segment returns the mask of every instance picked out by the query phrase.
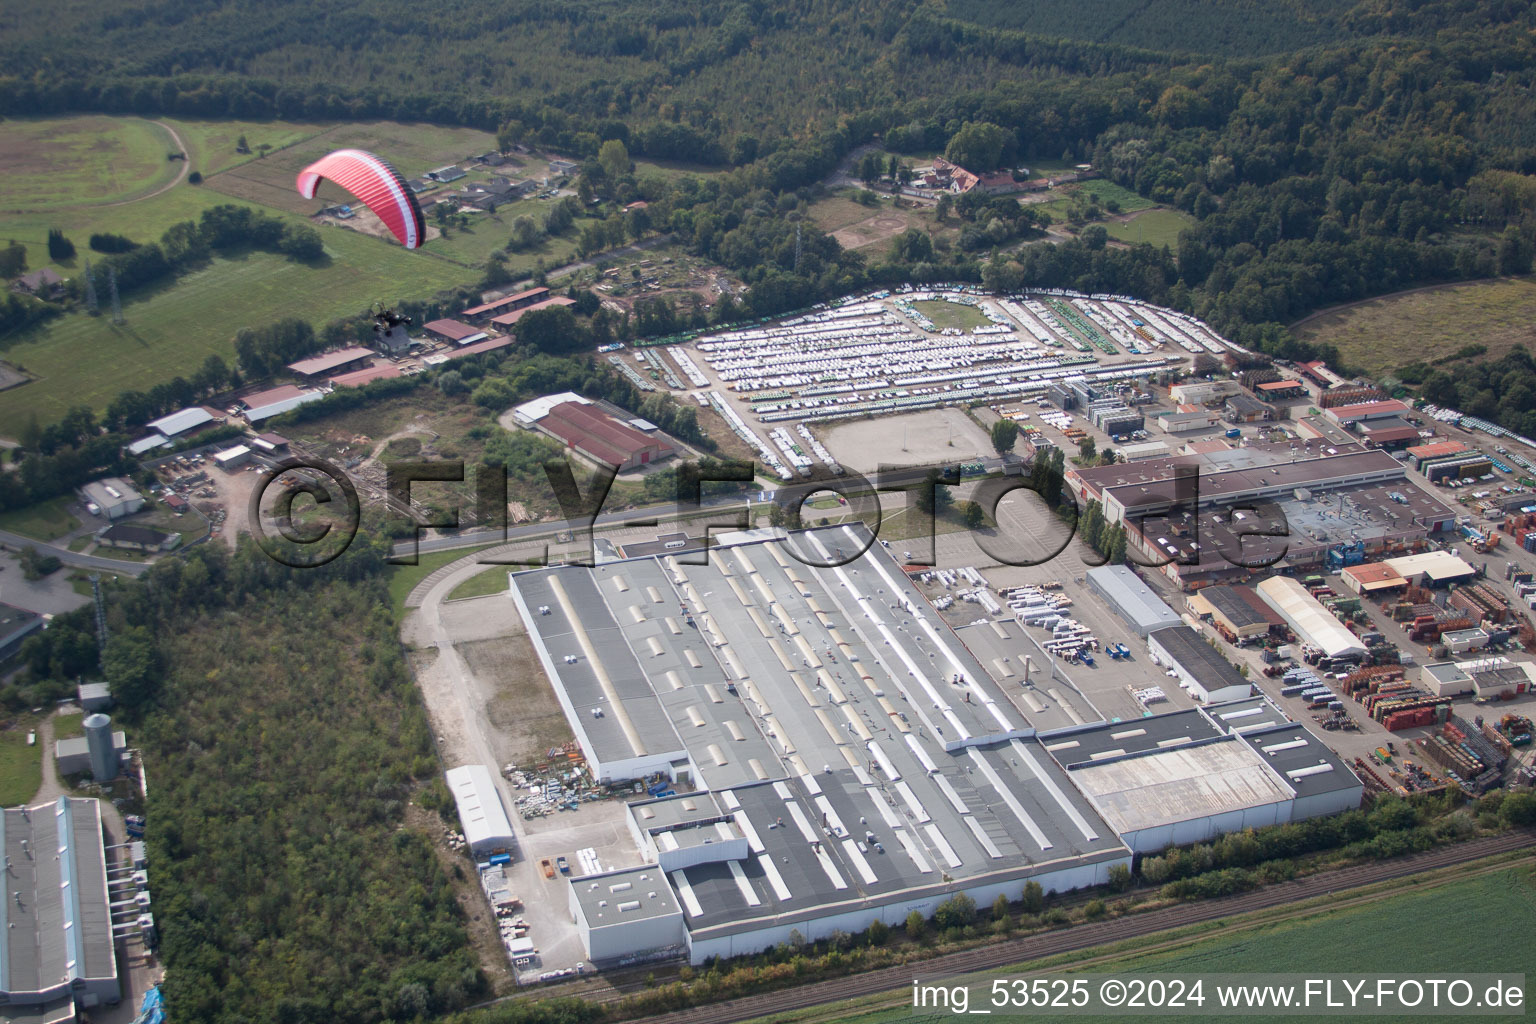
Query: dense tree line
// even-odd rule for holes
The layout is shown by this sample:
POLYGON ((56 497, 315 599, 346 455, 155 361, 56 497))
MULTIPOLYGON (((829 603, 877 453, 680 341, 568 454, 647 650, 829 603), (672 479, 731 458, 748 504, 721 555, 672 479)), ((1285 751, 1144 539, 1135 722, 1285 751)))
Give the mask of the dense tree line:
POLYGON ((1395 375, 1405 383, 1420 385, 1419 392, 1428 401, 1496 422, 1527 437, 1536 437, 1536 360, 1525 346, 1518 346, 1496 361, 1459 363, 1448 369, 1433 369, 1421 362, 1412 363, 1398 370, 1395 375))
POLYGON ((467 944, 461 913, 426 834, 401 830, 404 807, 418 782, 439 772, 427 719, 401 655, 384 584, 384 549, 364 533, 343 556, 319 570, 286 569, 247 541, 233 556, 221 545, 205 545, 153 567, 141 584, 121 589, 112 602, 113 633, 126 641, 109 663, 150 683, 119 698, 158 781, 149 791, 151 879, 162 928, 168 1010, 177 1019, 225 1022, 256 1020, 368 1023, 433 1016, 471 1002, 486 986, 467 944))

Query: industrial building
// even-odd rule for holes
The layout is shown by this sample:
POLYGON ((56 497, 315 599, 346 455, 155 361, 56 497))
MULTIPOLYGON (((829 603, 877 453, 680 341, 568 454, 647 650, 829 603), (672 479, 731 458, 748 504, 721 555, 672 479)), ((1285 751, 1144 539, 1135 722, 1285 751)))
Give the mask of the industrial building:
POLYGON ((1231 663, 1189 626, 1181 624, 1151 632, 1147 637, 1148 650, 1159 664, 1166 665, 1175 671, 1182 687, 1195 699, 1203 703, 1208 703, 1239 699, 1252 695, 1252 686, 1231 663))
POLYGON ((1364 785, 1339 758, 1304 727, 1290 721, 1262 696, 1127 722, 1107 723, 1057 731, 1041 737, 1046 749, 1135 853, 1155 853, 1167 847, 1207 840, 1221 834, 1337 813, 1360 806, 1364 785))
POLYGON ((1118 564, 1090 568, 1085 575, 1088 586, 1101 597, 1142 637, 1156 630, 1181 624, 1182 618, 1126 565, 1118 564))
POLYGON ((531 306, 550 297, 551 293, 547 287, 540 286, 509 295, 491 302, 480 304, 462 311, 461 316, 471 319, 484 318, 531 306))
POLYGON ((229 471, 244 465, 251 460, 253 453, 250 447, 242 443, 220 451, 213 455, 213 461, 221 469, 229 471))
POLYGON ((1197 617, 1210 619, 1234 638, 1239 639, 1266 635, 1275 619, 1264 614, 1246 598, 1243 591, 1233 586, 1216 585, 1207 587, 1189 595, 1185 602, 1197 617))
POLYGON ((1412 584, 1430 587, 1442 587, 1472 579, 1477 575, 1477 570, 1458 556, 1442 550, 1432 550, 1417 554, 1388 559, 1383 563, 1412 584))
POLYGON ((8 658, 19 650, 24 640, 33 633, 42 630, 47 623, 39 613, 0 603, 0 661, 8 658))
POLYGON ((1175 409, 1157 414, 1158 425, 1161 430, 1171 434, 1208 430, 1212 429, 1219 425, 1221 419, 1217 413, 1192 403, 1179 403, 1175 409))
POLYGON ((374 354, 371 349, 360 346, 349 346, 344 348, 325 353, 289 364, 286 368, 296 376, 313 379, 330 376, 352 370, 364 368, 371 360, 374 354))
POLYGON ((1242 386, 1234 380, 1222 379, 1213 381, 1199 380, 1188 381, 1173 385, 1169 390, 1171 400, 1180 404, 1204 405, 1219 402, 1227 398, 1244 393, 1242 386))
POLYGON ((1536 664, 1523 661, 1519 662, 1500 656, 1460 662, 1439 662, 1423 666, 1421 681, 1425 688, 1438 696, 1476 695, 1480 697, 1501 698, 1506 694, 1517 695, 1536 691, 1536 664))
POLYGON ((1412 414, 1412 408, 1402 401, 1391 399, 1325 408, 1323 415, 1346 427, 1366 421, 1404 417, 1412 414))
POLYGON ((607 412, 600 406, 572 392, 567 392, 534 400, 518 406, 512 411, 515 421, 524 426, 542 432, 581 454, 623 472, 656 462, 675 454, 675 449, 665 437, 654 432, 649 433, 607 412))
POLYGON ((450 318, 446 318, 431 321, 423 325, 423 329, 441 339, 457 345, 469 344, 484 339, 489 336, 484 330, 450 318))
POLYGON ((303 404, 325 397, 325 392, 318 390, 304 390, 295 385, 289 384, 254 393, 240 400, 244 418, 253 426, 265 420, 289 411, 303 404))
POLYGON ((684 565, 672 554, 510 574, 511 594, 596 779, 610 783, 662 772, 684 793, 630 805, 637 846, 657 859, 654 876, 644 868, 572 880, 571 909, 594 960, 639 955, 677 943, 678 906, 691 961, 756 952, 799 933, 808 940, 862 930, 877 919, 897 926, 912 909, 927 914, 958 891, 985 905, 1001 894, 1016 900, 1030 879, 1056 892, 1100 883, 1131 854, 1035 739, 1035 729, 885 551, 860 528, 832 527, 783 537, 769 530, 721 535, 708 565, 684 565))
POLYGON ((95 781, 106 781, 118 776, 127 751, 126 735, 120 730, 112 730, 109 716, 99 713, 89 713, 83 721, 84 735, 55 741, 56 768, 61 777, 89 772, 95 781))
POLYGON ((1315 646, 1329 659, 1358 661, 1366 656, 1367 650, 1363 642, 1348 629, 1297 581, 1286 576, 1271 576, 1258 584, 1257 592, 1286 622, 1302 642, 1315 646))
POLYGON ((214 422, 215 416, 208 410, 199 406, 192 406, 151 421, 145 424, 146 428, 171 440, 190 433, 214 422))
POLYGON ((1386 563, 1378 562, 1344 567, 1341 571, 1341 578, 1346 588, 1352 592, 1364 596, 1369 596, 1406 588, 1408 581, 1395 569, 1386 563))
POLYGON ((109 896, 107 864, 99 803, 94 799, 68 797, 0 812, 0 843, 6 859, 6 898, 0 901, 0 1014, 21 1021, 74 1021, 76 1007, 89 1010, 121 1000, 109 896))
POLYGON ((170 533, 130 523, 116 523, 98 531, 96 535, 97 542, 105 546, 148 553, 168 551, 177 546, 182 540, 181 533, 170 533))
POLYGON ((455 800, 466 843, 477 859, 511 853, 515 844, 515 835, 491 770, 482 765, 475 764, 450 769, 445 774, 446 783, 455 800))
POLYGON ((81 494, 87 502, 96 506, 99 515, 109 520, 114 520, 134 514, 144 508, 144 498, 131 484, 119 477, 111 477, 88 483, 81 487, 81 494))

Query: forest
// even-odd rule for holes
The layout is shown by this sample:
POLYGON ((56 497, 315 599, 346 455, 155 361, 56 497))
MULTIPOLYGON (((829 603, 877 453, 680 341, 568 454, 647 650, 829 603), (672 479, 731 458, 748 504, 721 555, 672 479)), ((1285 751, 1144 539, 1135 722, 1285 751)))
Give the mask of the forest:
POLYGON ((221 544, 206 545, 155 566, 141 583, 113 591, 111 629, 140 639, 139 657, 156 668, 142 689, 117 695, 151 773, 147 813, 156 910, 164 920, 165 991, 176 1019, 210 1022, 365 1022, 418 1019, 469 1003, 485 989, 445 873, 426 833, 400 827, 417 785, 440 771, 427 718, 401 653, 384 583, 382 544, 362 538, 326 568, 299 573, 279 565, 248 541, 233 556, 221 544))

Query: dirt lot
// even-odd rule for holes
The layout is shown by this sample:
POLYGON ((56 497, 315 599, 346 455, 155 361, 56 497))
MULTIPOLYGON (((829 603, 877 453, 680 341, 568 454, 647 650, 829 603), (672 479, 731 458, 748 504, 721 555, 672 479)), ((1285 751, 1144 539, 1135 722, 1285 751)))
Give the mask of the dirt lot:
MULTIPOLYGON (((474 677, 487 688, 489 697, 485 707, 486 720, 492 733, 500 741, 505 763, 523 764, 543 760, 548 750, 572 739, 571 731, 527 637, 520 629, 514 636, 461 643, 458 647, 474 677)), ((509 605, 509 600, 500 594, 490 598, 509 605)))
POLYGON ((967 461, 992 455, 990 439, 962 410, 946 408, 869 420, 860 420, 838 425, 825 432, 825 444, 840 463, 859 472, 874 472, 882 462, 889 465, 917 465, 967 461))

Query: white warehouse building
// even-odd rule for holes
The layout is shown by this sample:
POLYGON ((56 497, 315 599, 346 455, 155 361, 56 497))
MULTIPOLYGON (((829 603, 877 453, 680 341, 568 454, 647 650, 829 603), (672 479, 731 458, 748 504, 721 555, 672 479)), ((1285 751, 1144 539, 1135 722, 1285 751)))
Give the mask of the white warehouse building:
POLYGON ((511 853, 515 844, 514 831, 490 769, 483 765, 474 764, 450 769, 445 774, 447 785, 455 800, 466 841, 477 860, 498 854, 511 853))
POLYGON ((1357 660, 1366 657, 1367 650, 1363 642, 1348 629, 1296 580, 1282 576, 1272 576, 1259 583, 1256 589, 1261 598, 1277 612, 1303 642, 1317 647, 1327 658, 1357 660))

